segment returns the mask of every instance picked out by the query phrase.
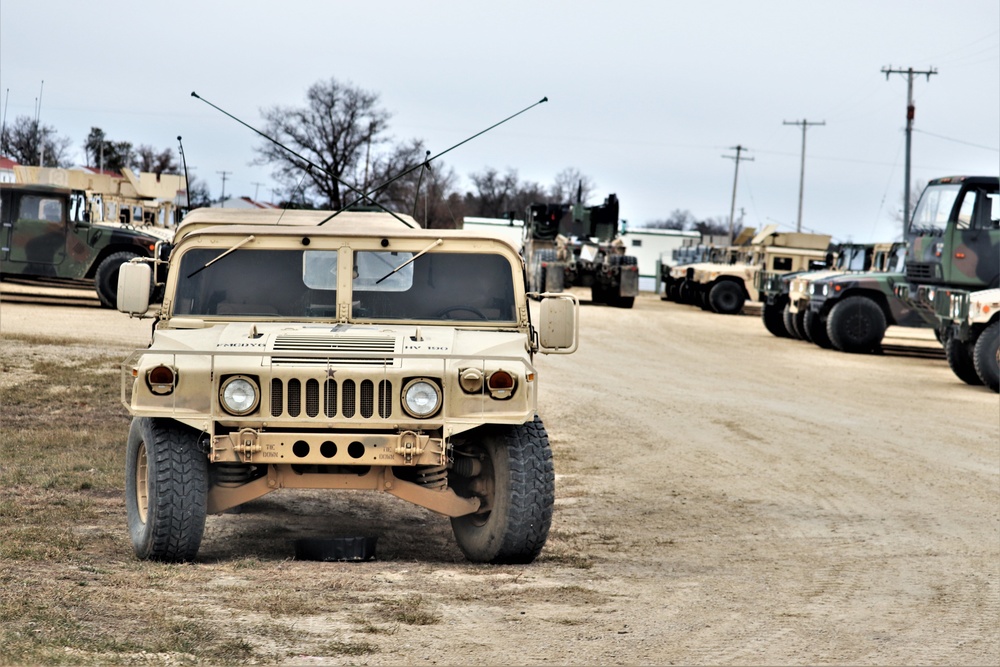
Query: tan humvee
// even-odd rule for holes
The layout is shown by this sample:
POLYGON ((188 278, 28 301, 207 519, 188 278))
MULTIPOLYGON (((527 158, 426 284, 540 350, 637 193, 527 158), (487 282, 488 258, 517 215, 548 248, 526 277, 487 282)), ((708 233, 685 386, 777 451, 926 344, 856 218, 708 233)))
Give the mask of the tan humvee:
MULTIPOLYGON (((525 292, 523 262, 516 249, 504 240, 473 232, 420 229, 410 216, 350 211, 332 218, 324 211, 251 212, 200 209, 179 226, 150 347, 133 353, 123 364, 122 399, 133 416, 127 447, 126 496, 129 528, 137 556, 162 560, 190 560, 199 549, 206 517, 282 488, 381 490, 450 517, 458 545, 471 561, 531 562, 546 542, 554 498, 553 466, 547 435, 537 413, 538 374, 532 362, 534 353, 571 353, 577 348, 577 300, 569 294, 541 295, 538 322, 533 322, 525 292)), ((149 264, 132 263, 122 268, 118 309, 139 317, 148 310, 149 264)))
POLYGON ((688 266, 687 278, 690 282, 691 300, 718 313, 727 314, 737 314, 741 312, 746 301, 760 301, 760 296, 755 278, 762 270, 776 275, 826 265, 831 236, 822 234, 792 233, 778 232, 776 225, 770 225, 754 235, 742 249, 741 253, 727 263, 705 263, 688 266))

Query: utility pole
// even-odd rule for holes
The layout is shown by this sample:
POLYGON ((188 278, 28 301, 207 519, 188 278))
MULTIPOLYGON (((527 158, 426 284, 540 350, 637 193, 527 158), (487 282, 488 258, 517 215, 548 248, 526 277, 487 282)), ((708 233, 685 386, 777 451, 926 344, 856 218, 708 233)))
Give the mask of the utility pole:
POLYGON ((753 157, 741 157, 741 152, 750 150, 739 144, 731 149, 737 151, 735 156, 725 155, 721 156, 728 159, 733 159, 735 163, 735 168, 731 207, 729 219, 729 244, 732 245, 734 238, 734 222, 735 206, 739 165, 740 161, 754 161, 753 157))
POLYGON ((228 175, 233 173, 230 171, 218 171, 216 172, 222 176, 222 193, 220 199, 220 203, 221 207, 224 207, 225 197, 225 185, 228 175))
POLYGON ((254 200, 256 203, 259 192, 259 187, 265 184, 257 182, 252 182, 251 184, 255 185, 255 193, 254 200))
POLYGON ((919 71, 912 68, 902 69, 894 69, 890 66, 881 70, 886 76, 887 81, 891 73, 906 74, 908 83, 907 90, 907 108, 906 139, 904 207, 903 235, 905 239, 906 229, 910 220, 911 170, 911 142, 912 128, 915 112, 913 97, 913 80, 915 75, 926 75, 928 82, 931 75, 937 74, 937 69, 932 67, 927 70, 919 71))
POLYGON ((807 127, 811 125, 816 126, 820 126, 825 125, 825 121, 815 122, 810 122, 805 119, 798 121, 783 121, 784 125, 802 125, 802 146, 800 172, 800 183, 798 201, 798 212, 796 232, 801 232, 803 202, 804 180, 804 173, 806 149, 806 135, 807 127))

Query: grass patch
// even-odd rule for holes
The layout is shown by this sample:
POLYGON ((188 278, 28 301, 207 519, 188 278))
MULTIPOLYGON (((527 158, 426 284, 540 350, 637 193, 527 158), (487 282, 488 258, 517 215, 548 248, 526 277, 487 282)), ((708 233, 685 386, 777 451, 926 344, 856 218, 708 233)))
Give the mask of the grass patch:
POLYGON ((426 604, 423 596, 415 595, 402 599, 382 602, 378 604, 376 612, 380 617, 406 625, 413 625, 420 626, 438 624, 441 620, 440 615, 425 608, 426 604))

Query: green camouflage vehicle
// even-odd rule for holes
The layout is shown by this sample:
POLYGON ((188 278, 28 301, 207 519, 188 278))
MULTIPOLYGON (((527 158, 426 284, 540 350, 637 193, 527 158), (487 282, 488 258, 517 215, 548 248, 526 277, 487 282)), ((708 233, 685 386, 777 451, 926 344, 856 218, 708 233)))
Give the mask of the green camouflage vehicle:
POLYGON ((994 391, 1000 391, 1000 308, 1000 289, 992 289, 970 292, 964 290, 938 289, 933 296, 935 310, 941 324, 940 336, 943 341, 949 366, 958 378, 970 385, 984 385, 994 391))
POLYGON ((904 269, 906 258, 906 245, 902 242, 891 245, 891 252, 883 253, 874 265, 878 270, 855 274, 834 275, 811 282, 808 287, 808 310, 802 323, 814 342, 822 346, 853 353, 872 353, 881 349, 881 342, 888 326, 937 328, 937 320, 925 311, 915 308, 897 295, 896 286, 907 284, 904 269))
MULTIPOLYGON (((148 225, 134 225, 113 221, 96 221, 100 216, 92 216, 91 205, 86 192, 53 186, 0 183, 0 277, 61 282, 93 286, 103 306, 113 308, 116 303, 119 267, 135 258, 154 258, 165 254, 173 233, 170 229, 148 225)), ((158 275, 158 283, 165 277, 158 275)))
MULTIPOLYGON (((151 345, 130 355, 122 364, 122 401, 133 417, 125 453, 125 505, 130 536, 137 557, 169 561, 193 560, 202 540, 207 517, 281 489, 363 490, 385 492, 450 518, 456 543, 473 562, 528 563, 540 553, 547 539, 554 503, 552 450, 537 410, 539 377, 533 363, 535 353, 571 354, 578 346, 578 299, 568 294, 541 294, 534 317, 526 297, 524 260, 509 242, 480 232, 420 229, 410 216, 369 212, 198 210, 181 223, 171 254, 164 299, 156 310, 151 345)), ((117 308, 131 315, 146 315, 151 275, 149 264, 137 260, 122 266, 117 308)))
POLYGON ((935 179, 928 184, 921 195, 908 229, 911 248, 906 265, 907 284, 898 287, 899 295, 912 306, 934 316, 935 305, 931 295, 942 288, 976 291, 1000 287, 1000 180, 996 177, 971 177, 959 176, 935 179))
POLYGON ((772 334, 779 337, 803 338, 800 325, 792 316, 791 305, 794 297, 798 311, 799 302, 808 294, 804 287, 809 281, 837 273, 843 273, 849 271, 862 271, 870 269, 874 244, 839 244, 828 256, 825 262, 830 269, 811 270, 807 269, 783 274, 764 271, 757 273, 756 282, 762 304, 761 315, 764 326, 772 334))

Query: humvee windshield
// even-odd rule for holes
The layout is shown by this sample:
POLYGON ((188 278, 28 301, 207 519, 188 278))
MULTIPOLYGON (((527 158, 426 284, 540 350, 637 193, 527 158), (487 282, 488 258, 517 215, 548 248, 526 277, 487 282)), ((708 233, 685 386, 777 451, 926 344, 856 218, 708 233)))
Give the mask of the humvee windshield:
MULTIPOLYGON (((513 272, 510 261, 501 254, 430 252, 414 259, 410 252, 354 251, 351 296, 339 295, 342 300, 350 299, 352 320, 465 320, 504 323, 516 323, 513 272)), ((262 317, 267 319, 332 318, 337 317, 339 257, 336 250, 313 250, 241 249, 204 266, 219 255, 218 249, 194 249, 185 253, 181 259, 173 311, 175 315, 235 317, 262 317)))

